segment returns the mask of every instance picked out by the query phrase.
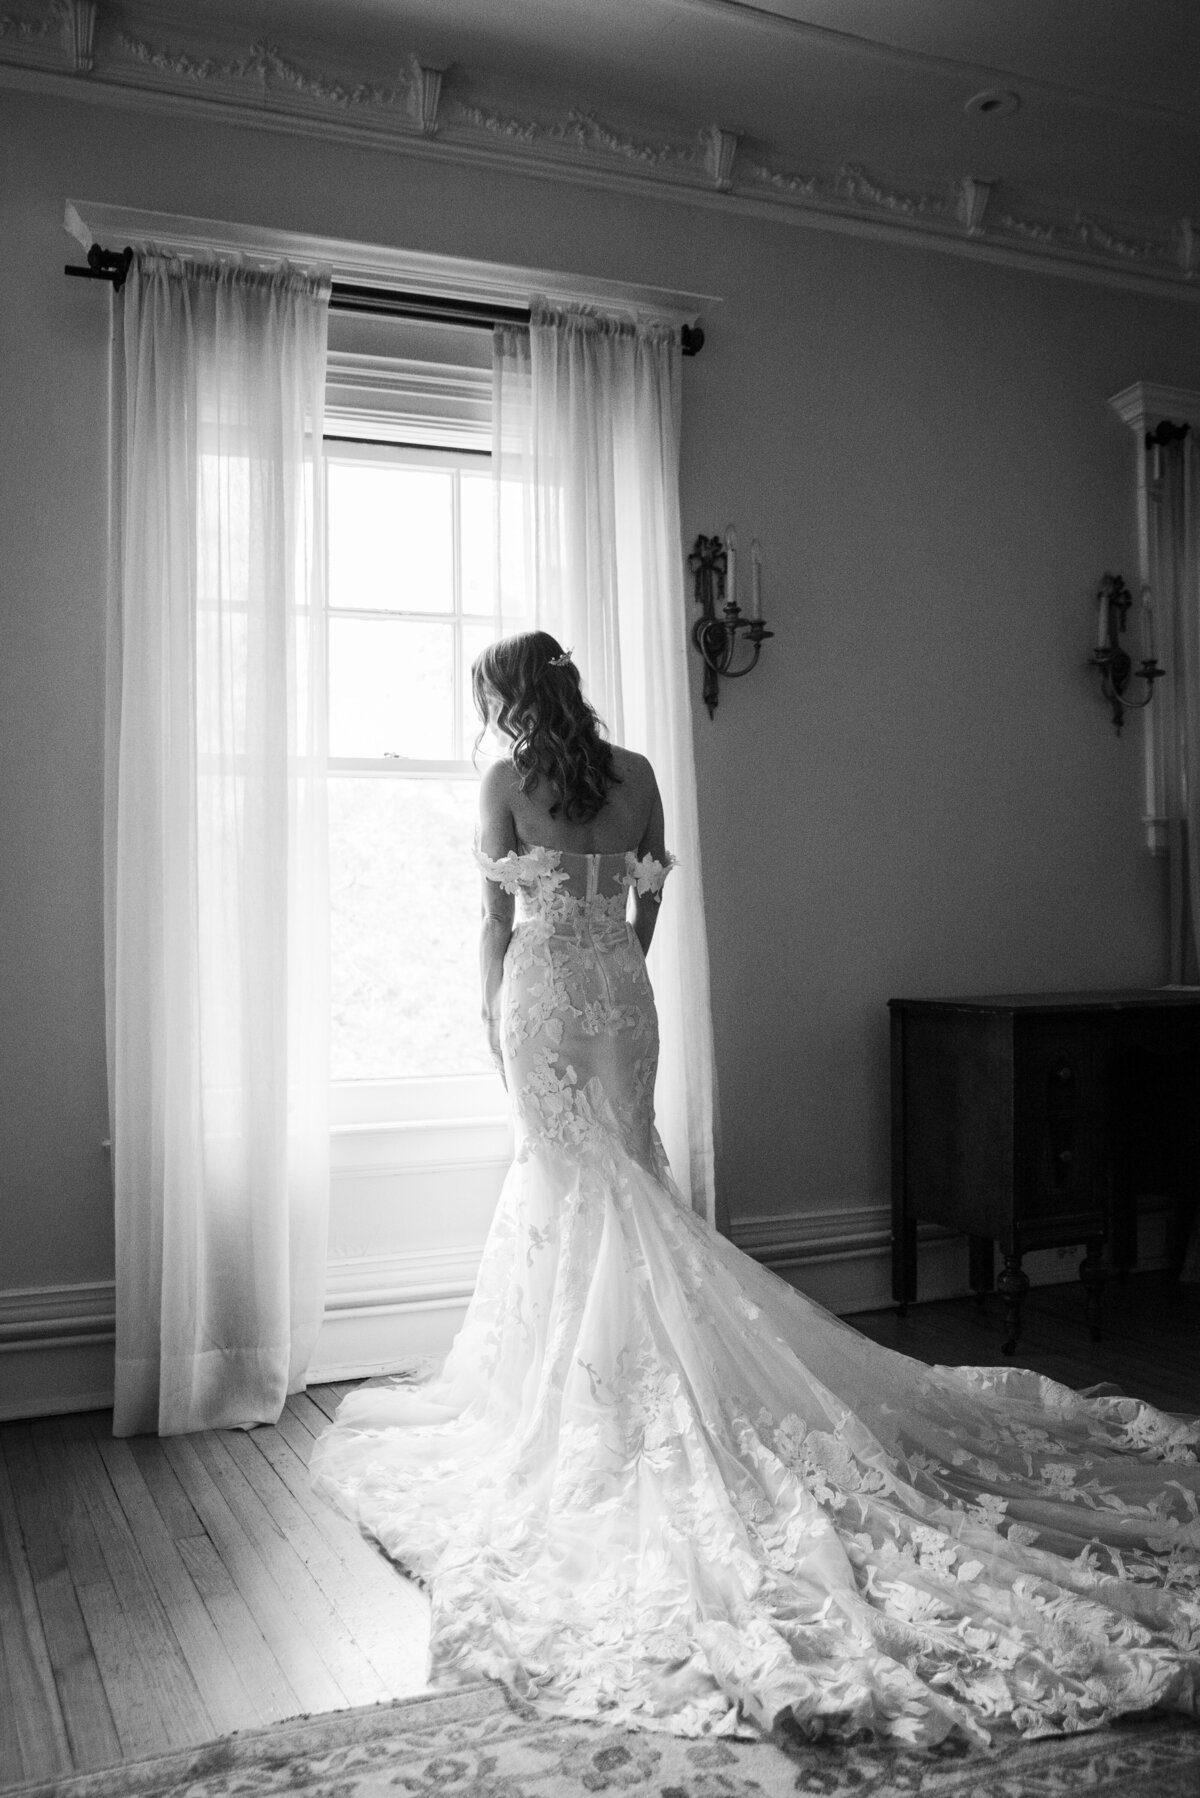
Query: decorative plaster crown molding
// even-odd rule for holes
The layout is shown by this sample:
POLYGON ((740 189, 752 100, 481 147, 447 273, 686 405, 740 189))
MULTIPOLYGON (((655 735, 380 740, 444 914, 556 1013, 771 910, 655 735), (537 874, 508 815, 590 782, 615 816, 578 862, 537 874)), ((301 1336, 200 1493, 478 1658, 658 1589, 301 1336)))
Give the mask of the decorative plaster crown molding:
MULTIPOLYGON (((122 31, 115 40, 125 57, 171 83, 212 84, 230 89, 234 93, 246 89, 263 102, 282 92, 302 102, 349 111, 365 108, 403 113, 405 122, 417 123, 421 115, 418 100, 422 71, 415 58, 410 59, 410 68, 400 70, 396 86, 382 86, 368 81, 348 82, 300 66, 268 39, 257 40, 240 56, 223 60, 156 45, 122 31)), ((425 71, 440 78, 441 71, 425 71)))
POLYGON ((35 15, 0 14, 0 38, 20 43, 40 42, 62 33, 66 6, 55 4, 47 10, 35 15))
POLYGON ((632 191, 895 241, 918 237, 932 249, 1140 290, 1192 298, 1200 295, 1200 236, 1190 220, 1104 217, 966 174, 954 182, 926 187, 891 180, 852 163, 836 169, 786 167, 770 151, 713 122, 681 137, 615 123, 577 105, 556 116, 537 116, 496 100, 480 73, 432 67, 411 54, 397 58, 387 80, 369 79, 345 65, 323 68, 263 37, 245 46, 203 44, 189 19, 190 44, 158 42, 144 31, 108 24, 93 0, 53 0, 49 7, 0 14, 0 80, 132 106, 232 117, 271 130, 281 129, 628 192, 632 191))

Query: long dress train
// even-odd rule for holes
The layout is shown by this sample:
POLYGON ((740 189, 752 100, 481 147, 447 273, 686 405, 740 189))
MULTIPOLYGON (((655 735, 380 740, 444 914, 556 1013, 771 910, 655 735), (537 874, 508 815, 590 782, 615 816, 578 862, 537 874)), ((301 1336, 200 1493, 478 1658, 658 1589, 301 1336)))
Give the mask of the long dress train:
POLYGON ((1020 1368, 933 1367, 876 1346, 707 1229, 674 1188, 652 1121, 658 1027, 643 955, 626 917, 629 885, 659 890, 667 869, 632 854, 583 856, 533 847, 480 865, 518 901, 503 983, 502 1045, 518 1140, 464 1325, 437 1377, 352 1393, 313 1456, 316 1483, 432 1592, 431 1677, 442 1684, 494 1676, 551 1712, 689 1733, 756 1733, 788 1714, 810 1734, 874 1731, 907 1743, 933 1743, 956 1727, 977 1739, 1077 1730, 1156 1705, 1200 1713, 1200 1420, 1172 1417, 1132 1398, 1086 1396, 1020 1368))

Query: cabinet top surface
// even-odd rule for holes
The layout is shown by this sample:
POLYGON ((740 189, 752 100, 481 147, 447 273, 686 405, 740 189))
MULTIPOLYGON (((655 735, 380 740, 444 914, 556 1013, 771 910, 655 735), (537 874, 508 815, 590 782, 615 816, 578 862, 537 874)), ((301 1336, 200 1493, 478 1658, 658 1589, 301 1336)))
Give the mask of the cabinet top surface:
POLYGON ((895 998, 888 1001, 890 1009, 907 1011, 1019 1012, 1110 1011, 1200 1007, 1200 986, 1075 992, 1056 992, 917 999, 895 998))

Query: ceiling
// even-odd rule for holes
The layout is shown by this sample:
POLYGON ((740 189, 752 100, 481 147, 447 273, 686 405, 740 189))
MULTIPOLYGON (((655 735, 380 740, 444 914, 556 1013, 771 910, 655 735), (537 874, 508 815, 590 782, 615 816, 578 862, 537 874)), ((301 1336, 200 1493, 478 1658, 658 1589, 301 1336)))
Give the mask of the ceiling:
POLYGON ((1072 204, 1169 218, 1200 211, 1200 4, 1195 0, 572 0, 209 0, 202 12, 210 29, 312 46, 330 41, 384 66, 405 53, 447 69, 446 85, 543 114, 569 105, 599 110, 621 127, 678 134, 718 123, 780 167, 803 169, 858 163, 879 175, 933 183, 969 175, 1055 196, 1072 204), (965 102, 989 87, 1013 90, 1022 104, 1007 118, 966 113, 965 102))
POLYGON ((252 109, 278 123, 478 161, 493 157, 620 184, 662 181, 680 196, 886 231, 918 230, 966 253, 1056 257, 1061 266, 1200 294, 1200 151, 1200 0, 99 0, 93 42, 72 39, 71 19, 90 18, 86 0, 7 0, 0 21, 0 79, 67 90, 82 76, 120 103, 132 87, 155 92, 160 103, 252 109), (967 103, 986 91, 1016 97, 1011 110, 973 111, 967 103))

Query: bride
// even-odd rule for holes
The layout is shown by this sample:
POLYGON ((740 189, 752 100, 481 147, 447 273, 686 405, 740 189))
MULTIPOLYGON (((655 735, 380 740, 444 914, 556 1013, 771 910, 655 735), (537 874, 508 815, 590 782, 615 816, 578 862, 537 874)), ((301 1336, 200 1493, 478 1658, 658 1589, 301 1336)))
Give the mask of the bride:
POLYGON ((1121 1396, 1086 1396, 1019 1368, 929 1367, 873 1344, 706 1228, 674 1187, 652 1120, 658 1025, 645 961, 670 864, 655 777, 647 760, 604 740, 569 655, 545 632, 495 642, 473 668, 476 706, 508 751, 482 779, 479 862, 484 878, 482 981, 486 1031, 510 1094, 518 1140, 464 1324, 438 1376, 356 1391, 314 1454, 317 1484, 431 1592, 431 1678, 443 1684, 495 1677, 549 1712, 693 1734, 766 1732, 787 1716, 810 1735, 872 1731, 905 1743, 932 1744, 956 1728, 976 1739, 1080 1730, 1153 1706, 1200 1714, 1200 1425, 1121 1396))

